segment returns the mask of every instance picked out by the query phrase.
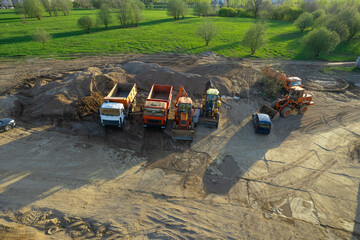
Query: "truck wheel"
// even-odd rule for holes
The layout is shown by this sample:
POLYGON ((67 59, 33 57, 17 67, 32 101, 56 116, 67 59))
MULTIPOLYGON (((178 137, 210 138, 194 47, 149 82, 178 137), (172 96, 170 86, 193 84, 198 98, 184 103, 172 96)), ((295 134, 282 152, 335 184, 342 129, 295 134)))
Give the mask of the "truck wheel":
POLYGON ((308 105, 302 105, 299 110, 299 114, 303 114, 307 111, 308 107, 308 105))
POLYGON ((12 126, 10 125, 6 125, 5 127, 5 131, 8 131, 12 129, 12 126))
POLYGON ((286 108, 283 108, 281 112, 281 116, 285 118, 289 116, 290 116, 291 112, 291 109, 288 107, 284 107, 286 108))

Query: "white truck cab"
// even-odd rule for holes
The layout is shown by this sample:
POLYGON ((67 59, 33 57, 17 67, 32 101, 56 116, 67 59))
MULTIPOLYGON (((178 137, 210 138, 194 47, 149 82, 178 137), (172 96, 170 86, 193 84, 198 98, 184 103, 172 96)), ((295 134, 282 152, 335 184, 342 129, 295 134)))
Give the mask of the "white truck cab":
POLYGON ((112 102, 104 102, 101 107, 100 110, 100 114, 101 122, 102 126, 113 126, 124 127, 125 123, 125 117, 126 117, 124 105, 122 103, 112 102))

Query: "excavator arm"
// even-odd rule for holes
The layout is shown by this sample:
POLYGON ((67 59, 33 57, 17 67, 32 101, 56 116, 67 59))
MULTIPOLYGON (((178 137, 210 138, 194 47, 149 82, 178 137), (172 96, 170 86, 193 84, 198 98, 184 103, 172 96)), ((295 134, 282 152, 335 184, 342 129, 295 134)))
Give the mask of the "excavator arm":
POLYGON ((178 103, 179 99, 182 97, 189 97, 189 96, 185 90, 183 86, 180 86, 180 88, 177 96, 174 102, 174 108, 178 103))

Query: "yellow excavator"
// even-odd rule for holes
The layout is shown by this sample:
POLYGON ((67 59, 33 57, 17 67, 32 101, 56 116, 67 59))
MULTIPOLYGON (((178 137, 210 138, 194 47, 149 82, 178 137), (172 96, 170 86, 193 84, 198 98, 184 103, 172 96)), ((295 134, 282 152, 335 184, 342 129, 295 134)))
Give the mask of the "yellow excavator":
POLYGON ((220 120, 220 116, 219 109, 221 105, 221 99, 219 95, 219 92, 210 80, 206 85, 202 101, 202 106, 200 114, 199 123, 209 127, 213 127, 218 128, 218 125, 220 120))

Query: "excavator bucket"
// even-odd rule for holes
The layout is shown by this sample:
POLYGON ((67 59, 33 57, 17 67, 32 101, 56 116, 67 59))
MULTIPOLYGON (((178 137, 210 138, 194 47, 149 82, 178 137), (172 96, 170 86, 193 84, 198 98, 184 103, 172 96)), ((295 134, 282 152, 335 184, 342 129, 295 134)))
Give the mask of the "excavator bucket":
POLYGON ((192 141, 194 137, 194 130, 182 130, 178 129, 178 130, 173 129, 172 132, 172 139, 177 140, 185 140, 192 141))
POLYGON ((278 112, 278 111, 271 107, 267 105, 263 105, 260 110, 260 113, 264 113, 270 116, 271 120, 272 119, 277 115, 279 115, 278 112))

